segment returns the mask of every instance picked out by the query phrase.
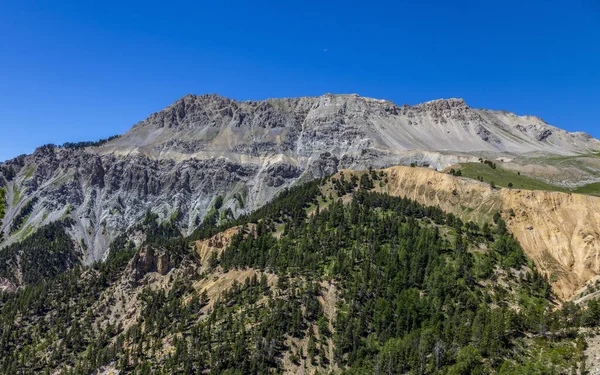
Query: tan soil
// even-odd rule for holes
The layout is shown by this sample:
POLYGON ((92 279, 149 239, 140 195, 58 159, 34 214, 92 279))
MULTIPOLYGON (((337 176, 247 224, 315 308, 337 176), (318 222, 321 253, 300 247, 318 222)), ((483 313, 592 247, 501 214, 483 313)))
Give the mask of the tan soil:
MULTIPOLYGON (((209 259, 212 254, 216 252, 216 256, 220 256, 223 251, 231 244, 232 237, 239 233, 242 227, 236 226, 216 234, 208 239, 196 241, 196 251, 200 257, 200 261, 205 268, 209 259)), ((250 224, 246 227, 251 230, 256 226, 254 224, 250 224)))

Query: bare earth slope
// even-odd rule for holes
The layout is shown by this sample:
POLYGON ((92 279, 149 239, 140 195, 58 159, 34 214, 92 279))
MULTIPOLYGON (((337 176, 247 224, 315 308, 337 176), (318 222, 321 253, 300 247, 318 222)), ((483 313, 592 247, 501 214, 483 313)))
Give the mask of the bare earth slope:
POLYGON ((569 298, 588 281, 600 274, 600 197, 547 191, 533 191, 513 189, 494 189, 488 184, 469 179, 452 176, 424 168, 393 167, 386 170, 389 176, 389 183, 381 190, 393 195, 407 197, 427 205, 437 205, 448 212, 452 212, 467 220, 481 221, 486 216, 490 217, 496 212, 502 212, 510 230, 522 245, 526 253, 543 270, 547 272, 558 295, 562 298, 569 298))

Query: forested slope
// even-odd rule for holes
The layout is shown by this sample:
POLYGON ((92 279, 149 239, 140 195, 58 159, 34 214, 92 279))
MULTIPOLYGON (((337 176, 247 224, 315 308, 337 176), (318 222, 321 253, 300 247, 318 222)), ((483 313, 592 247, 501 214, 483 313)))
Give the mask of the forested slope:
POLYGON ((108 260, 88 268, 78 268, 0 298, 0 372, 10 374, 48 373, 89 374, 96 370, 141 374, 262 374, 267 373, 428 374, 539 373, 570 374, 582 369, 585 330, 600 325, 600 307, 595 300, 582 307, 560 302, 553 294, 547 279, 534 268, 498 213, 485 223, 465 222, 435 206, 427 207, 412 200, 371 191, 385 186, 391 178, 384 172, 370 171, 314 181, 287 191, 254 213, 235 220, 204 221, 190 238, 182 238, 171 222, 159 223, 156 216, 149 213, 140 225, 114 242, 108 260), (236 225, 227 247, 201 261, 193 241, 208 239, 236 225), (231 285, 216 291, 218 285, 231 285))

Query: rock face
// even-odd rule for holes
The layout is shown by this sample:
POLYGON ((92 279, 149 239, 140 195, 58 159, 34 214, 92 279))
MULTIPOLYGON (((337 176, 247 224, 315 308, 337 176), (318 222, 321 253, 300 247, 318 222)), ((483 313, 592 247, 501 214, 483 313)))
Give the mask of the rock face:
POLYGON ((586 195, 554 192, 515 190, 502 190, 501 195, 505 207, 515 213, 507 221, 509 228, 532 259, 551 275, 555 291, 562 297, 570 297, 586 283, 600 274, 600 198, 586 195))
MULTIPOLYGON (((196 250, 200 258, 200 262, 203 266, 207 265, 210 258, 214 253, 217 257, 231 244, 233 236, 237 235, 243 229, 237 226, 228 229, 222 232, 220 232, 209 238, 204 240, 199 240, 195 242, 196 250)), ((249 226, 250 229, 253 226, 249 226)))
POLYGON ((165 250, 159 249, 155 249, 150 246, 146 246, 135 254, 131 262, 132 272, 131 276, 134 281, 137 282, 143 278, 147 273, 156 272, 163 276, 167 274, 172 267, 169 255, 165 250))
POLYGON ((239 102, 215 95, 185 96, 167 108, 150 116, 123 135, 98 147, 66 148, 51 146, 40 147, 33 153, 0 164, 0 186, 6 187, 6 215, 1 225, 4 236, 3 246, 23 238, 41 225, 69 216, 75 221, 71 235, 86 251, 85 263, 105 258, 109 244, 119 233, 137 223, 148 210, 158 214, 161 220, 174 220, 184 234, 190 233, 213 208, 218 196, 224 197, 220 213, 237 216, 259 207, 285 188, 301 180, 332 174, 341 169, 379 168, 414 163, 440 169, 457 162, 476 161, 481 153, 506 154, 541 153, 566 155, 600 149, 600 142, 583 133, 568 133, 531 116, 518 116, 509 112, 472 109, 461 99, 437 100, 413 106, 399 106, 391 102, 350 95, 327 95, 312 97, 239 102), (11 231, 11 222, 33 198, 38 198, 18 231, 11 231))
POLYGON ((16 291, 17 290, 17 286, 9 280, 4 278, 0 278, 0 292, 7 293, 11 293, 16 291))
POLYGON ((332 152, 339 155, 371 148, 381 152, 394 152, 410 150, 451 151, 457 152, 474 151, 530 152, 537 151, 566 154, 598 149, 599 142, 582 133, 569 133, 549 125, 537 117, 516 115, 508 112, 473 109, 461 99, 436 100, 413 106, 398 106, 388 101, 360 97, 356 95, 327 95, 323 96, 259 101, 238 102, 214 95, 186 96, 164 110, 135 125, 130 131, 104 148, 104 152, 131 152, 142 153, 160 158, 213 157, 222 156, 240 160, 242 156, 257 157, 280 154, 296 159, 309 158, 324 152, 332 152))

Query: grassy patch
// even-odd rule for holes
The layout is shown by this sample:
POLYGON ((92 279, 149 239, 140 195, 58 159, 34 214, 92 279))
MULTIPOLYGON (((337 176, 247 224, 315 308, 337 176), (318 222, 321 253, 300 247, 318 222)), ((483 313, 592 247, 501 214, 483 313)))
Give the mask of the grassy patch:
POLYGON ((485 183, 493 183, 497 186, 506 188, 510 187, 518 189, 539 190, 558 191, 565 192, 569 191, 567 189, 554 185, 549 184, 531 177, 520 175, 518 173, 504 169, 499 166, 495 169, 493 169, 486 164, 478 163, 463 163, 460 168, 462 173, 462 176, 474 179, 481 177, 485 183))
POLYGON ((35 165, 31 165, 27 167, 26 166, 25 173, 25 179, 28 179, 32 177, 35 172, 37 168, 35 165))
POLYGON ((14 206, 18 205, 22 198, 22 197, 21 193, 16 185, 17 184, 13 185, 13 200, 12 205, 14 206))
POLYGON ((572 191, 575 193, 584 194, 600 196, 600 182, 596 183, 594 183, 582 186, 577 188, 572 191))
POLYGON ((583 153, 585 154, 569 155, 557 155, 536 157, 530 159, 532 163, 544 165, 546 164, 555 165, 567 165, 577 167, 583 167, 582 162, 591 159, 597 159, 600 157, 600 153, 583 153))
POLYGON ((537 157, 533 159, 541 163, 546 162, 551 162, 555 161, 559 162, 578 159, 579 158, 593 156, 593 154, 581 154, 577 155, 555 155, 549 156, 537 157))
POLYGON ((28 225, 20 231, 18 232, 19 240, 22 240, 26 238, 30 235, 31 235, 34 229, 35 228, 31 225, 28 225))
POLYGON ((506 188, 511 187, 516 189, 539 190, 565 192, 569 192, 581 194, 600 196, 600 182, 586 185, 572 189, 550 184, 532 177, 525 176, 509 170, 504 169, 499 166, 495 169, 490 168, 488 165, 480 163, 464 163, 460 165, 462 176, 474 179, 483 178, 484 182, 493 183, 497 186, 506 188))
POLYGON ((18 215, 15 216, 11 225, 10 232, 11 233, 17 232, 21 230, 29 218, 38 199, 37 197, 34 197, 22 207, 18 215))
POLYGON ((6 189, 2 188, 0 188, 0 220, 2 220, 4 218, 6 206, 6 199, 5 201, 6 193, 6 189))
POLYGON ((62 174, 58 177, 53 180, 52 179, 51 185, 54 186, 61 186, 67 183, 72 181, 74 177, 74 173, 72 172, 68 172, 63 174, 62 174))
POLYGON ((19 217, 19 224, 15 226, 14 224, 18 223, 17 222, 13 222, 13 226, 11 226, 10 234, 18 233, 23 229, 25 224, 29 218, 30 216, 30 214, 27 215, 22 217, 19 217))

